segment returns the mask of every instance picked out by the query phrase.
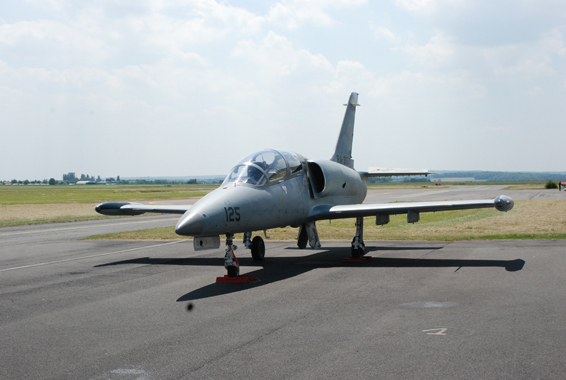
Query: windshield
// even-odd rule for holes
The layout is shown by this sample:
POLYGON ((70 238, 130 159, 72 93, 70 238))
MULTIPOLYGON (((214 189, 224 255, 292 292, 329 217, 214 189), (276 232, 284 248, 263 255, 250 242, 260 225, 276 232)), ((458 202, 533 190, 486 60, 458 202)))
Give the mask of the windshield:
POLYGON ((273 182, 279 180, 283 180, 287 174, 287 163, 282 155, 278 152, 274 150, 264 150, 249 155, 242 159, 226 178, 224 183, 235 182, 247 183, 260 186, 268 182, 273 182))
POLYGON ((266 183, 266 176, 264 171, 254 165, 237 165, 232 171, 225 179, 224 184, 232 182, 238 182, 251 184, 260 186, 266 183))

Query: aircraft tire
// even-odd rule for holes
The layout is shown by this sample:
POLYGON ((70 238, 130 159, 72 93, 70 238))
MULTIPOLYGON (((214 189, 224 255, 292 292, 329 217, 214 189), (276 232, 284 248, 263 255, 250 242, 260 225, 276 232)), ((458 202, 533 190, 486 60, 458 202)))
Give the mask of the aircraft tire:
POLYGON ((229 266, 226 268, 228 273, 228 277, 238 277, 238 274, 239 268, 238 268, 234 266, 229 266))
POLYGON ((261 261, 264 259, 265 253, 265 245, 263 239, 259 236, 253 237, 251 249, 252 256, 255 261, 261 261))
POLYGON ((300 227, 297 245, 299 249, 305 249, 307 245, 308 241, 308 236, 306 231, 306 227, 304 224, 300 227))
POLYGON ((352 258, 361 258, 364 256, 365 252, 363 249, 357 248, 359 249, 352 248, 351 250, 351 254, 352 258))

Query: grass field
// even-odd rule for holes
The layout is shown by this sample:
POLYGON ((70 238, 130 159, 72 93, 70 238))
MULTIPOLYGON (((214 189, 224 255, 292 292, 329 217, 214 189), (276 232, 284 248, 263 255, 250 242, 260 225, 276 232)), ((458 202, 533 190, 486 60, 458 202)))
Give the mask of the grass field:
MULTIPOLYGON (((374 217, 365 218, 364 240, 422 240, 449 241, 483 239, 566 239, 566 200, 534 200, 530 201, 517 201, 514 210, 504 213, 491 209, 468 210, 433 213, 422 213, 420 222, 413 224, 406 223, 406 215, 392 216, 390 224, 383 226, 376 226, 374 217)), ((173 226, 129 232, 91 236, 88 239, 162 240, 184 238, 175 234, 173 226)), ((355 234, 354 219, 343 219, 339 220, 316 222, 321 240, 351 240, 355 234)), ((287 228, 268 230, 268 235, 274 240, 295 240, 299 229, 287 228)), ((253 234, 263 235, 262 231, 253 234)))
POLYGON ((119 201, 124 200, 133 201, 150 200, 179 199, 193 197, 202 197, 219 185, 109 185, 73 186, 29 186, 0 186, 0 205, 45 204, 84 203, 98 203, 108 201, 119 201))
POLYGON ((138 201, 200 198, 219 185, 104 185, 82 186, 27 186, 0 186, 0 226, 13 226, 17 225, 75 221, 101 219, 108 217, 96 213, 93 208, 96 204, 107 201, 138 201))
MULTIPOLYGON (((365 218, 365 240, 455 240, 478 239, 566 239, 566 201, 532 200, 534 201, 517 201, 514 209, 508 213, 501 213, 491 209, 455 211, 438 213, 422 213, 420 222, 413 225, 407 224, 405 215, 392 216, 391 223, 385 226, 375 226, 375 218, 365 218)), ((216 185, 109 185, 105 186, 0 186, 0 226, 88 220, 108 218, 95 212, 94 205, 106 201, 139 201, 181 199, 201 197, 218 186, 216 185)), ((354 233, 354 222, 351 218, 346 220, 322 221, 316 223, 322 240, 350 240, 354 233)), ((179 239, 171 227, 92 237, 94 239, 179 239)), ((398 184, 373 184, 369 188, 420 188, 424 186, 441 189, 447 185, 437 186, 425 183, 400 183, 398 184)), ((268 234, 275 240, 294 240, 298 230, 290 228, 269 230, 268 234)), ((505 184, 511 189, 543 189, 544 182, 514 182, 505 184)))
POLYGON ((0 227, 35 224, 79 221, 100 219, 109 218, 94 211, 95 203, 75 203, 73 204, 40 204, 36 205, 32 204, 18 205, 0 205, 0 227))

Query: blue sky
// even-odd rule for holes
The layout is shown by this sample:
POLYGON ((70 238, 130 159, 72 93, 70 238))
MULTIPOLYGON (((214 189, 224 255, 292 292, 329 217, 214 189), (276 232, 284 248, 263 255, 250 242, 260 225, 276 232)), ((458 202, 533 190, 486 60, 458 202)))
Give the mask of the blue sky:
POLYGON ((566 2, 560 0, 518 1, 401 0, 381 1, 223 1, 201 0, 100 1, 32 0, 0 2, 0 129, 2 140, 0 155, 0 179, 43 179, 71 172, 105 176, 177 176, 227 173, 238 160, 256 149, 271 148, 296 151, 312 159, 331 157, 349 93, 353 91, 360 93, 353 154, 357 170, 366 170, 369 166, 463 170, 564 171, 566 104, 566 2))

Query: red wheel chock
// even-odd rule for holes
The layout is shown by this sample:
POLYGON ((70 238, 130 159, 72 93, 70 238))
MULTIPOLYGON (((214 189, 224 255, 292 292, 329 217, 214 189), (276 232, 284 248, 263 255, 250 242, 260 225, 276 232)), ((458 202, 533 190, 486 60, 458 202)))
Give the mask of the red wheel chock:
POLYGON ((253 275, 242 275, 235 277, 230 277, 226 275, 222 276, 224 277, 217 277, 216 279, 216 283, 242 283, 255 282, 259 280, 253 275))
POLYGON ((351 258, 353 257, 345 258, 344 257, 343 262, 350 263, 359 263, 368 261, 372 259, 372 256, 364 256, 360 258, 351 258))

